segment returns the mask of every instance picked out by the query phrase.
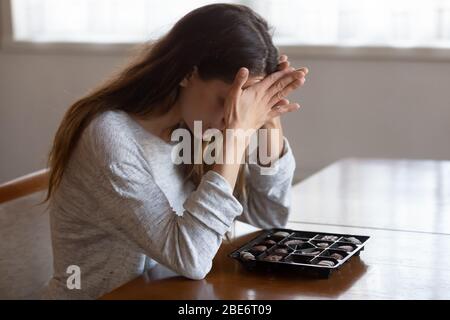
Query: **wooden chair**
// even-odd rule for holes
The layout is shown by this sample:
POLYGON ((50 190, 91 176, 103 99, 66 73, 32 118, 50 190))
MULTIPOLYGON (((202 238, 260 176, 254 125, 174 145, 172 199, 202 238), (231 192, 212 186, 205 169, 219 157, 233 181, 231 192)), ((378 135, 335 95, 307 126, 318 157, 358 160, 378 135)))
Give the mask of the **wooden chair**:
POLYGON ((41 170, 0 185, 0 250, 1 254, 0 265, 0 299, 34 299, 40 297, 40 292, 51 277, 53 270, 53 260, 51 244, 49 216, 47 210, 47 204, 38 205, 45 197, 45 190, 48 184, 48 170, 41 170))
POLYGON ((49 172, 47 168, 33 173, 13 180, 0 185, 0 205, 5 202, 6 202, 46 189, 48 185, 49 172))

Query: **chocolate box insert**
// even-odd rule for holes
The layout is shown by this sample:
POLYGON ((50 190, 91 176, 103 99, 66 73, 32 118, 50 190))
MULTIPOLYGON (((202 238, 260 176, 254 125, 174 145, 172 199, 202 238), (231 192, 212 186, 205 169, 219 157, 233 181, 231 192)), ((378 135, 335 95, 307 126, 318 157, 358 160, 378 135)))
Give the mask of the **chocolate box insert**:
POLYGON ((329 257, 333 258, 337 260, 343 260, 349 256, 349 255, 350 254, 345 251, 339 250, 329 249, 324 251, 319 255, 322 257, 329 257))
POLYGON ((318 240, 329 241, 333 242, 337 241, 342 237, 335 235, 330 235, 318 234, 312 239, 314 240, 318 240))
POLYGON ((251 247, 249 251, 256 256, 257 256, 265 252, 268 248, 269 247, 263 244, 256 244, 255 246, 251 247))
POLYGON ((352 236, 344 236, 338 241, 344 242, 348 242, 357 245, 361 245, 364 241, 364 239, 359 239, 358 237, 352 236))
POLYGON ((270 254, 274 254, 283 256, 283 257, 288 255, 294 252, 295 251, 291 248, 285 245, 279 245, 275 246, 268 251, 270 254))
POLYGON ((287 257, 286 257, 285 261, 287 262, 299 264, 310 264, 310 263, 313 258, 309 256, 294 254, 292 254, 287 257))
POLYGON ((274 239, 276 239, 281 240, 290 236, 291 234, 291 232, 281 231, 275 231, 277 232, 273 232, 270 237, 274 239))
POLYGON ((334 242, 333 241, 317 240, 311 240, 310 242, 315 246, 318 248, 324 249, 329 247, 333 245, 334 242))
POLYGON ((310 248, 315 247, 310 243, 307 241, 310 239, 294 238, 289 238, 285 240, 281 243, 283 244, 294 250, 299 250, 303 248, 310 248))
POLYGON ((335 249, 343 251, 350 253, 354 251, 358 248, 358 246, 354 244, 346 242, 336 242, 330 247, 333 249, 335 249))
POLYGON ((324 250, 319 248, 313 247, 311 248, 304 248, 296 251, 296 254, 299 254, 311 256, 317 256, 321 254, 324 250))
POLYGON ((338 260, 330 257, 317 257, 313 259, 312 258, 311 263, 315 265, 319 265, 323 267, 330 268, 336 268, 339 264, 338 260))
POLYGON ((313 274, 319 275, 323 277, 328 277, 331 272, 343 266, 352 256, 360 254, 370 237, 358 235, 338 234, 334 234, 315 232, 285 229, 272 229, 264 231, 258 236, 230 254, 230 257, 237 259, 245 267, 251 270, 258 269, 263 269, 270 272, 277 272, 278 269, 298 271, 302 273, 313 274))
POLYGON ((297 238, 303 238, 310 239, 314 238, 317 234, 316 232, 293 231, 291 236, 297 238))
POLYGON ((279 242, 275 240, 270 238, 266 238, 261 244, 267 246, 267 247, 271 247, 277 244, 279 242))

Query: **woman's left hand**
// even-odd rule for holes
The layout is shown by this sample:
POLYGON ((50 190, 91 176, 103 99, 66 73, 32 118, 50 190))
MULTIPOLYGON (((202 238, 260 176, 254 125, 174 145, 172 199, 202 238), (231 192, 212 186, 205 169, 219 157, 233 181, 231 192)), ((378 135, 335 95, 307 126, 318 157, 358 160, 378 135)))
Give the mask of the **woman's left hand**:
MULTIPOLYGON (((284 70, 290 68, 290 62, 287 55, 281 55, 279 59, 278 69, 279 71, 284 70)), ((283 98, 274 105, 274 108, 281 106, 290 104, 289 100, 285 98, 283 98)), ((300 87, 303 86, 306 80, 306 76, 309 72, 308 68, 304 67, 301 68, 297 70, 303 70, 305 74, 305 76, 304 80, 300 87)), ((275 118, 271 120, 276 120, 276 118, 275 118)))
MULTIPOLYGON (((280 117, 276 117, 267 121, 261 129, 268 129, 268 135, 262 138, 266 141, 260 141, 260 143, 266 143, 268 148, 271 160, 274 161, 280 157, 282 153, 284 145, 283 142, 283 136, 284 138, 280 117), (274 128, 278 133, 277 135, 272 134, 274 128)), ((290 63, 287 55, 282 55, 279 60, 278 70, 284 70, 290 67, 290 63)), ((290 101, 288 99, 284 98, 277 103, 274 107, 286 105, 290 104, 290 101)), ((309 71, 307 68, 300 68, 303 69, 306 77, 309 71)))

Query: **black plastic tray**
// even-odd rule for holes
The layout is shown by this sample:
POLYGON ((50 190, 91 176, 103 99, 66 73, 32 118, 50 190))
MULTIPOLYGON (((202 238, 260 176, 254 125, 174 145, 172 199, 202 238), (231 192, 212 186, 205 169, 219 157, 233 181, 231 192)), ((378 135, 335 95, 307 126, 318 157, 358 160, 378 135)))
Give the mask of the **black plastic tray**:
MULTIPOLYGON (((267 271, 286 270, 297 271, 303 274, 313 275, 328 278, 333 270, 337 270, 353 256, 359 256, 370 237, 359 235, 331 233, 316 232, 277 228, 264 231, 259 235, 229 255, 232 258, 236 259, 244 265, 248 270, 262 269, 267 271), (254 256, 255 260, 247 260, 242 256, 244 252, 248 252, 254 256), (316 263, 323 260, 333 261, 333 266, 320 265, 316 263), (282 258, 277 261, 265 261, 266 257, 276 255, 282 258), (265 246, 266 250, 259 252, 254 251, 254 247, 259 245, 265 246), (276 232, 285 232, 290 235, 275 237, 276 232), (342 246, 351 246, 353 250, 349 251, 343 250, 342 246), (323 236, 334 236, 334 239, 322 240, 323 236), (268 240, 276 241, 276 244, 270 245, 264 242, 268 240), (360 243, 351 242, 348 238, 356 238, 360 243), (290 240, 299 240, 300 244, 294 245, 290 240), (276 249, 284 249, 282 254, 276 253, 276 249), (330 257, 334 254, 342 255, 342 259, 336 256, 330 257)), ((351 250, 348 247, 344 249, 351 250)))

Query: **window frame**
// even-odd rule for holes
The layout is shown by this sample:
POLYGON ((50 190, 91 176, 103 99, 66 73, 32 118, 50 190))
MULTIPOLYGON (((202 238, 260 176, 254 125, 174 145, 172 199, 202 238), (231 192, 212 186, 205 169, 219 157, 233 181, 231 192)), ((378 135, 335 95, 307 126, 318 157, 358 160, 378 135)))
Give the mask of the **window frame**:
MULTIPOLYGON (((291 59, 338 59, 361 60, 391 60, 414 61, 450 61, 450 48, 422 47, 411 47, 405 48, 401 47, 375 46, 357 46, 353 47, 349 46, 319 45, 283 45, 278 47, 281 53, 289 55, 291 59)), ((39 43, 27 41, 17 41, 13 39, 13 29, 11 5, 11 0, 2 0, 0 3, 0 17, 2 22, 0 26, 0 51, 10 53, 29 54, 84 54, 125 55, 133 51, 141 45, 140 43, 106 43, 72 42, 61 42, 39 43)))

